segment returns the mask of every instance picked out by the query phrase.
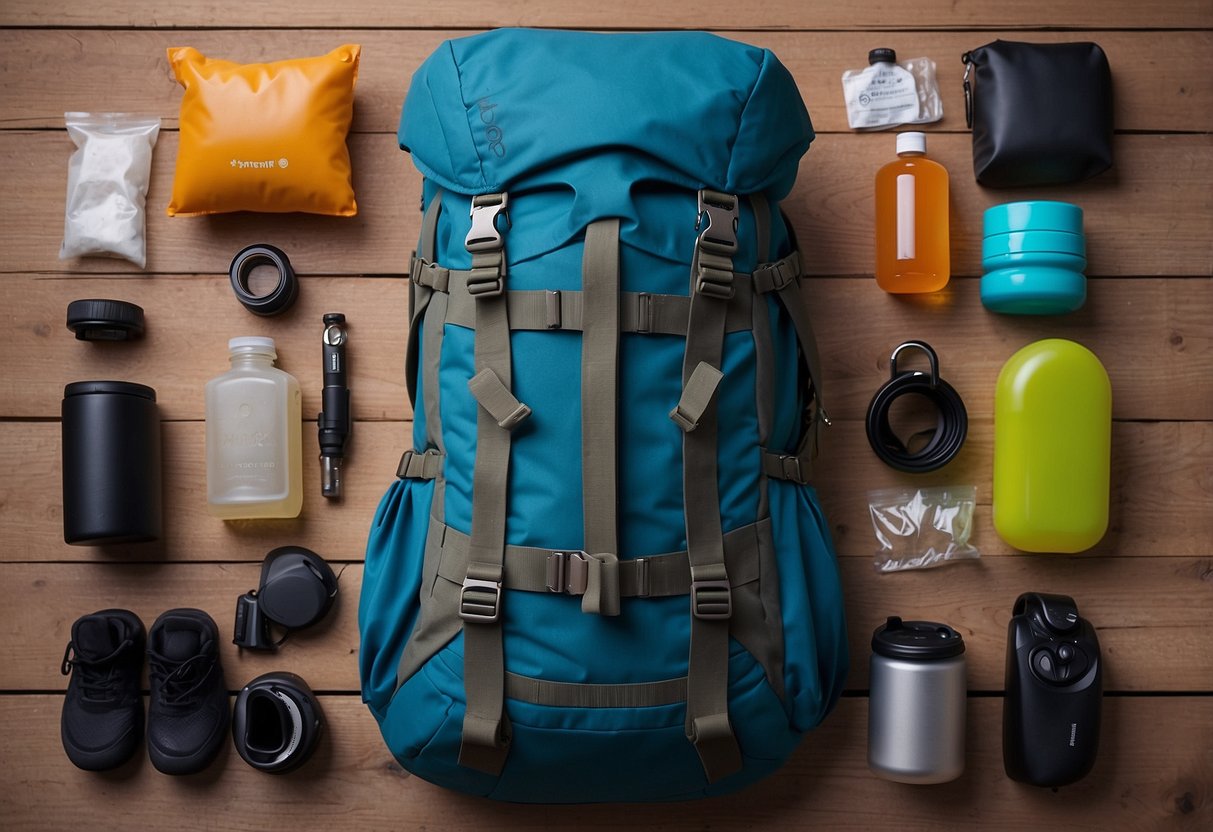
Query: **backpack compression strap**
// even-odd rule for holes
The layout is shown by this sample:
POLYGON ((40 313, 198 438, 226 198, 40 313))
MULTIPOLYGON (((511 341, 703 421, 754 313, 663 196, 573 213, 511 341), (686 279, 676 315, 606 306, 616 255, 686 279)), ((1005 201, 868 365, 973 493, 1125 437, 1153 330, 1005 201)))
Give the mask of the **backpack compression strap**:
POLYGON ((717 414, 714 392, 722 377, 720 370, 728 305, 734 294, 732 259, 737 249, 738 197, 704 190, 698 193, 698 236, 691 269, 691 307, 683 369, 684 393, 670 417, 683 429, 684 508, 691 577, 690 609, 692 613, 685 730, 697 752, 710 783, 741 769, 741 753, 728 718, 729 623, 733 609, 729 577, 726 570, 717 476, 717 414))
POLYGON ((464 674, 467 703, 458 763, 492 775, 499 775, 509 751, 512 730, 504 710, 505 675, 501 618, 502 582, 507 506, 507 489, 511 430, 518 422, 499 413, 514 398, 510 392, 512 378, 509 329, 504 287, 506 268, 504 241, 496 223, 508 207, 507 193, 474 196, 471 205, 471 227, 464 244, 473 257, 468 289, 477 299, 474 350, 475 375, 468 385, 481 404, 477 418, 477 444, 473 474, 474 498, 468 570, 459 597, 459 616, 464 622, 464 674))
MULTIPOLYGON (((814 334, 809 319, 804 295, 801 290, 802 258, 791 223, 785 217, 784 221, 791 243, 792 252, 780 261, 758 265, 753 274, 754 292, 759 293, 774 292, 792 321, 808 375, 807 403, 814 402, 814 412, 811 423, 807 426, 794 454, 763 451, 763 469, 766 476, 808 485, 814 458, 818 449, 818 436, 822 423, 831 424, 824 406, 821 364, 814 334)), ((760 249, 766 249, 770 236, 771 221, 769 205, 764 195, 756 194, 749 198, 755 217, 756 235, 760 241, 760 249)))

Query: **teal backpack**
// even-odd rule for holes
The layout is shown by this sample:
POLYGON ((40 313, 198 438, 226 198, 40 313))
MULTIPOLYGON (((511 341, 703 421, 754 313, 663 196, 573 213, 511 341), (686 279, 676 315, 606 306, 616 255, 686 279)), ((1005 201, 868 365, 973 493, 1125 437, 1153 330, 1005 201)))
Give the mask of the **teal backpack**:
POLYGON ((788 194, 814 132, 794 81, 772 52, 701 33, 615 34, 502 30, 446 42, 416 71, 402 113, 399 140, 424 175, 422 231, 411 269, 407 384, 414 406, 413 441, 376 513, 368 542, 359 614, 361 690, 392 753, 408 771, 439 785, 501 800, 552 803, 686 799, 733 791, 774 771, 835 704, 847 673, 847 644, 838 571, 826 521, 807 479, 824 410, 801 257, 776 203, 788 194))

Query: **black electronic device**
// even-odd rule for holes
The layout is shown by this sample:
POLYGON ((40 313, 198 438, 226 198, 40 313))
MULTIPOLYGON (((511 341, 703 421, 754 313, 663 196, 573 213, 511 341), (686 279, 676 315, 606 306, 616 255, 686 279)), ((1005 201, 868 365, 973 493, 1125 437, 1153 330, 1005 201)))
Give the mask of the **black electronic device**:
POLYGON ((327 498, 339 498, 342 494, 342 480, 341 473, 346 444, 352 427, 346 353, 348 334, 345 315, 340 313, 328 313, 323 316, 323 374, 322 409, 317 418, 320 451, 322 495, 327 498))
POLYGON ((1015 780, 1039 786, 1057 787, 1078 781, 1091 770, 1098 752, 1102 694, 1102 664, 1097 636, 1093 626, 1079 615, 1075 601, 1067 596, 1026 592, 1016 600, 1008 630, 1003 731, 1004 764, 1007 775, 1015 780))
POLYGON ((238 693, 233 712, 233 741, 241 758, 254 768, 267 773, 282 774, 295 770, 309 759, 317 746, 324 722, 319 702, 305 681, 297 675, 285 672, 263 674, 249 683, 238 693))
POLYGON ((282 642, 273 640, 271 625, 277 625, 289 633, 319 621, 330 609, 337 592, 338 580, 330 566, 317 554, 303 547, 287 546, 272 550, 263 562, 259 587, 244 594, 237 601, 233 642, 244 649, 273 650, 282 642))

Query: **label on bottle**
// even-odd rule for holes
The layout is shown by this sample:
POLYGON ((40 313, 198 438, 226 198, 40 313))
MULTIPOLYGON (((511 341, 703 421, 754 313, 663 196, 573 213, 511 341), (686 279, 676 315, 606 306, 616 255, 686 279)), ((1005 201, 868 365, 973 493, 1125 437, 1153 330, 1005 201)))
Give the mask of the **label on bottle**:
POLYGON ((896 226, 897 248, 897 260, 913 260, 916 256, 915 199, 915 177, 910 174, 900 174, 897 178, 897 221, 896 226))
POLYGON ((843 76, 844 95, 849 125, 852 129, 890 126, 918 121, 920 114, 920 103, 915 76, 901 65, 890 63, 877 63, 859 71, 847 71, 843 76))

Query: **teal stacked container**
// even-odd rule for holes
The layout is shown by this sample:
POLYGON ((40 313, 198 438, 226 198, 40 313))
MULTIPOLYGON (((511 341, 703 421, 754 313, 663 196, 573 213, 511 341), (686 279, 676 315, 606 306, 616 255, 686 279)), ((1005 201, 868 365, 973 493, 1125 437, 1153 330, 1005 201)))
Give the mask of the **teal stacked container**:
POLYGON ((1024 201, 993 206, 985 211, 982 251, 983 277, 981 283, 981 299, 986 308, 1003 314, 1034 315, 1064 314, 1079 309, 1086 300, 1086 281, 1084 271, 1086 264, 1082 209, 1076 205, 1055 201, 1024 201))

